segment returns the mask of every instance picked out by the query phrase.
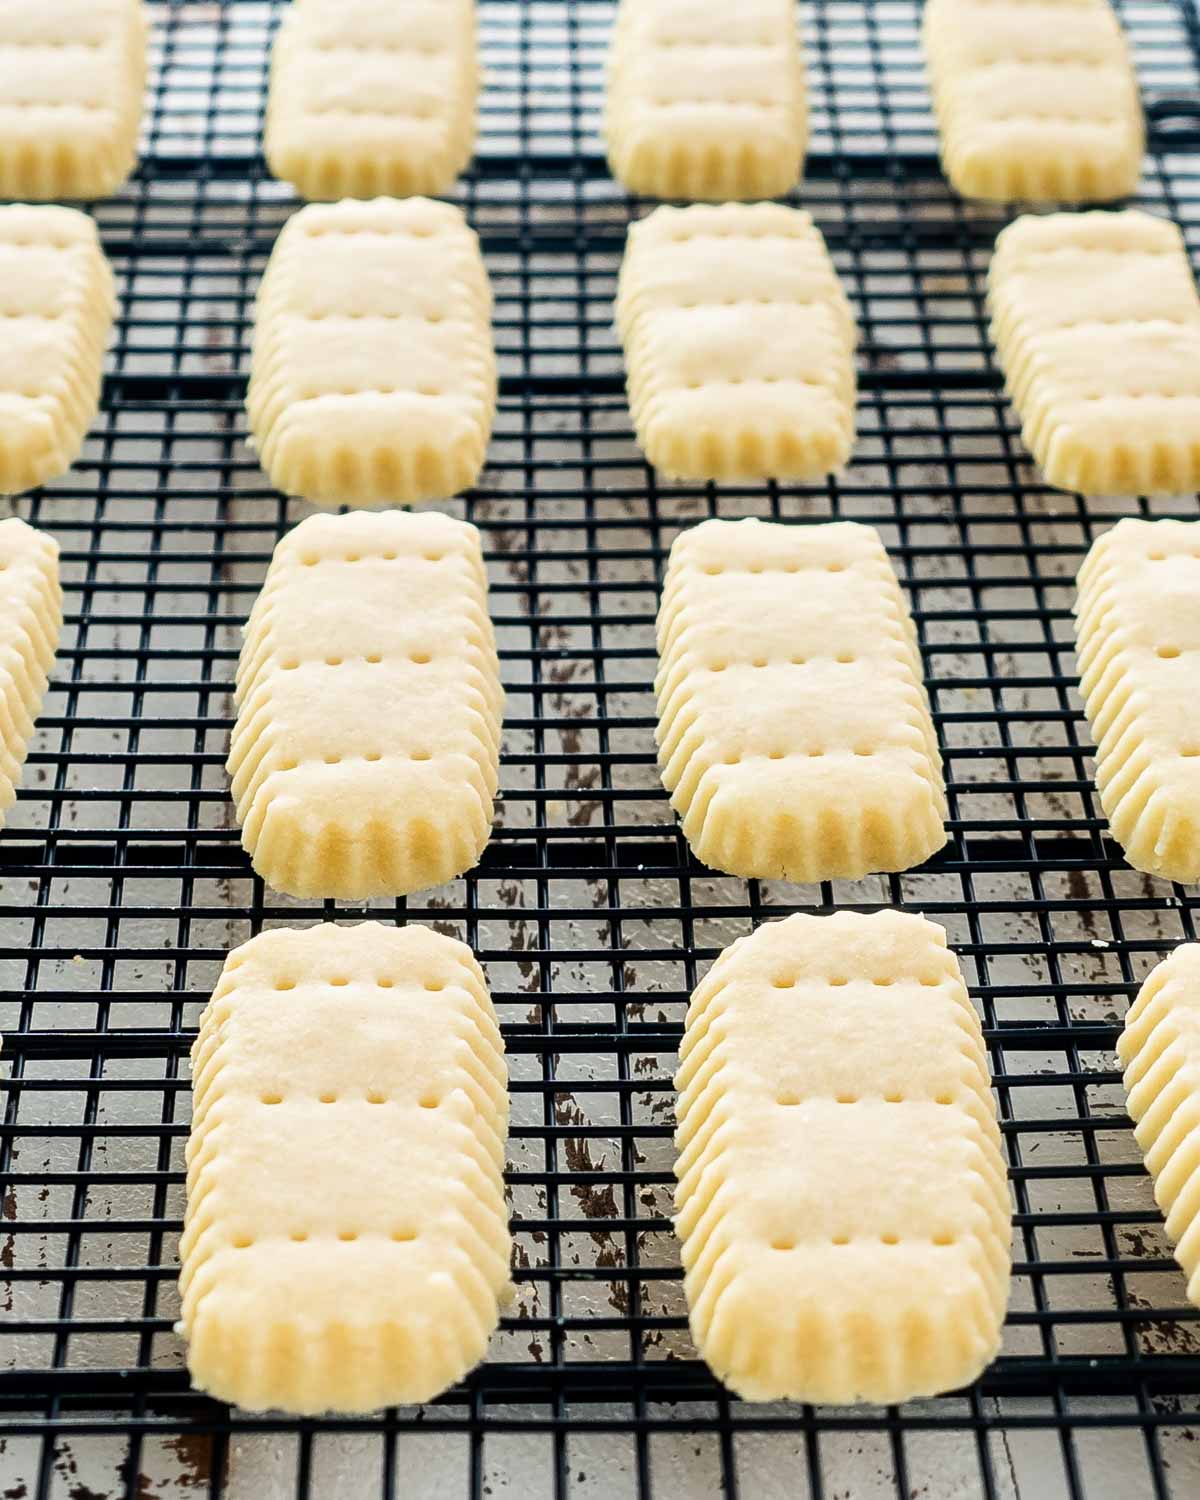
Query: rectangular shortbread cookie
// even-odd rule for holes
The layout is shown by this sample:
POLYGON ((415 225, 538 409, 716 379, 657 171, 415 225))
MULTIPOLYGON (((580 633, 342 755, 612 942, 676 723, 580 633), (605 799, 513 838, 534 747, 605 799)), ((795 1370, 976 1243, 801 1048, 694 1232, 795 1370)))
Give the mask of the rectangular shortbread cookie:
POLYGON ((475 142, 478 71, 474 0, 388 0, 298 0, 285 13, 273 51, 264 145, 270 169, 308 199, 369 198, 378 195, 444 194, 468 162, 475 142))
POLYGON ((367 924, 267 930, 229 954, 192 1049, 193 1119, 187 1150, 187 1209, 180 1249, 181 1324, 193 1383, 211 1395, 253 1410, 360 1411, 429 1400, 482 1360, 508 1283, 510 1243, 502 1177, 508 1116, 503 1044, 483 974, 467 946, 425 928, 367 924))
POLYGON ((135 166, 146 73, 147 11, 141 0, 0 0, 0 197, 12 199, 95 199, 112 195, 135 166))
POLYGON ((630 191, 652 197, 712 200, 772 198, 788 192, 800 178, 807 142, 807 89, 794 0, 741 0, 733 5, 714 4, 712 0, 620 0, 609 54, 604 126, 611 171, 630 191))
POLYGON ((280 542, 246 628, 235 693, 238 710, 228 765, 243 841, 257 872, 274 888, 295 896, 355 899, 403 895, 451 880, 476 864, 490 835, 496 791, 503 702, 479 536, 474 527, 438 513, 385 512, 311 516, 280 542))
POLYGON ((1011 1209, 981 1028, 942 928, 916 916, 887 911, 871 915, 796 916, 763 927, 725 950, 691 997, 677 1078, 677 1216, 692 1334, 701 1354, 721 1380, 746 1399, 894 1403, 955 1389, 975 1380, 999 1349, 1010 1276, 1011 1209))
POLYGON ((449 497, 474 483, 482 469, 495 411, 496 369, 490 322, 491 293, 477 238, 458 209, 417 197, 309 206, 291 218, 276 242, 259 291, 247 409, 262 461, 276 487, 322 505, 402 504, 449 497))
POLYGON ((1081 695, 1096 748, 1096 786, 1114 835, 1135 869, 1188 884, 1200 880, 1200 697, 1195 690, 1196 663, 1200 658, 1200 523, 1123 519, 1093 545, 1080 571, 1076 629, 1081 695))
POLYGON ((1200 1307, 1200 943, 1181 944, 1148 975, 1127 1015, 1116 1049, 1123 1066, 1129 1113, 1136 1125, 1135 1136, 1154 1182, 1155 1198, 1164 1215, 1166 1231, 1175 1248, 1175 1256, 1188 1278, 1187 1297, 1200 1307))
POLYGON ((0 827, 6 810, 15 802, 17 785, 52 667, 62 624, 61 592, 58 569, 58 547, 54 540, 14 516, 0 521, 0 827))
POLYGON ((94 221, 76 210, 57 206, 0 206, 0 402, 0 493, 17 493, 62 476, 75 461, 98 408, 104 352, 110 334, 115 305, 112 273, 102 250, 94 221))
POLYGON ((1200 487, 1200 305, 1182 237, 1176 225, 1138 211, 1021 217, 999 234, 988 278, 992 331, 1010 395, 1022 421, 1024 441, 1052 486, 1092 494, 1183 493, 1200 487))
POLYGON ((854 522, 795 526, 750 520, 705 522, 679 535, 672 547, 658 619, 658 744, 663 780, 696 857, 714 869, 746 877, 811 882, 912 868, 945 844, 946 804, 939 751, 924 686, 918 644, 906 601, 875 529, 854 522))
POLYGON ((944 169, 955 189, 965 197, 995 201, 1094 202, 1126 197, 1137 190, 1144 148, 1144 122, 1132 59, 1122 29, 1108 0, 926 0, 923 21, 923 40, 944 169))
POLYGON ((637 437, 649 461, 667 477, 696 479, 817 478, 843 466, 854 441, 856 325, 821 234, 806 212, 772 204, 715 206, 663 207, 630 228, 618 289, 617 320, 625 350, 630 408, 637 437))

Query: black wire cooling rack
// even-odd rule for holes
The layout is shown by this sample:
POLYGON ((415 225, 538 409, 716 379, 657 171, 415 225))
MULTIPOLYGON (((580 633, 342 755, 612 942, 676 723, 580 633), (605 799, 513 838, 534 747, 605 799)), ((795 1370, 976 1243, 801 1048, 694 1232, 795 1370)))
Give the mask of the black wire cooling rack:
MULTIPOLYGON (((1187 1305, 1124 1111, 1112 1047, 1121 1015, 1141 976, 1175 942, 1196 937, 1196 895, 1127 870, 1098 812, 1071 648, 1072 577, 1087 546, 1120 510, 1196 515, 1196 503, 1110 507, 1046 490, 1024 456, 985 333, 984 271, 1001 214, 958 203, 941 181, 919 61, 916 0, 817 0, 804 6, 815 133, 803 196, 825 233, 862 326, 859 446, 843 478, 817 487, 663 487, 641 462, 632 440, 610 307, 631 203, 608 178, 597 136, 608 0, 480 0, 488 83, 480 155, 459 196, 482 236, 494 286, 502 378, 498 427, 481 487, 448 506, 483 530, 509 700, 498 829, 479 871, 392 911, 466 938, 488 967, 510 1052, 514 1109, 510 1167, 518 1296, 483 1368, 437 1405, 360 1420, 305 1422, 235 1412, 191 1392, 172 1326, 189 1092, 186 1050, 226 950, 270 922, 358 917, 360 909, 290 902, 264 891, 241 854, 223 771, 238 634, 277 538, 306 508, 270 492, 244 440, 243 395, 252 294, 292 197, 264 174, 259 139, 274 4, 159 4, 143 165, 118 199, 93 206, 123 294, 102 414, 82 460, 65 480, 14 504, 62 544, 68 625, 20 799, 0 842, 0 1014, 7 1074, 0 1096, 0 1494, 7 1500, 156 1500, 528 1495, 938 1500, 1133 1500, 1200 1493, 1200 1313, 1187 1305), (687 993, 716 951, 761 921, 791 910, 887 904, 925 912, 947 927, 986 1023, 1016 1204, 1014 1293, 1003 1355, 973 1390, 895 1410, 744 1406, 723 1394, 689 1345, 670 1211, 672 1068, 687 993), (710 515, 864 519, 879 527, 910 590, 950 784, 952 842, 929 866, 907 875, 807 888, 720 878, 691 861, 654 773, 652 622, 663 559, 678 529, 710 515)), ((1188 0, 1125 0, 1153 129, 1140 200, 1200 237, 1200 176, 1195 158, 1200 30, 1188 0)))

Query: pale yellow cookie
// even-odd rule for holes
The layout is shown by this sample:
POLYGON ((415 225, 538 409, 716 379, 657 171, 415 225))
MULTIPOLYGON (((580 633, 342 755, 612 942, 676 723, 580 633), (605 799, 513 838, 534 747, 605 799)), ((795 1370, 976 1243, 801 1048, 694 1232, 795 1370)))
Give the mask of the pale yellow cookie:
POLYGON ((1200 306, 1181 233, 1173 224, 1138 211, 1021 217, 998 235, 988 281, 993 336, 1011 397, 1022 421, 1024 441, 1052 486, 1092 494, 1147 494, 1188 492, 1200 487, 1200 306))
POLYGON ((1093 545, 1080 571, 1076 629, 1080 687, 1096 747, 1096 784, 1104 812, 1131 865, 1142 871, 1186 883, 1200 881, 1200 695, 1194 690, 1196 665, 1200 657, 1200 523, 1171 520, 1148 522, 1126 517, 1093 545))
POLYGON ((741 876, 809 882, 907 869, 920 864, 945 843, 946 803, 937 741, 923 684, 920 653, 905 599, 875 529, 858 524, 785 525, 751 520, 710 520, 681 534, 672 547, 658 620, 658 745, 663 780, 696 857, 713 868, 741 876))
POLYGON ((275 245, 259 292, 247 410, 263 464, 276 488, 326 506, 398 504, 448 497, 473 484, 482 468, 495 411, 496 367, 490 325, 491 291, 476 237, 457 208, 421 198, 308 206, 290 219, 275 245))
POLYGON ((763 927, 725 950, 691 997, 677 1078, 677 1217, 692 1335, 716 1376, 744 1399, 896 1403, 957 1388, 975 1380, 999 1349, 1010 1276, 1011 1209, 982 1033, 943 929, 916 916, 887 911, 871 915, 795 916, 763 927))
POLYGON ((843 466, 853 445, 856 393, 854 320, 822 237, 807 213, 774 204, 663 207, 630 228, 618 289, 617 322, 625 350, 630 408, 637 437, 649 460, 665 477, 699 479, 816 478, 843 466))
POLYGON ((605 131, 611 171, 630 191, 652 197, 711 200, 771 198, 787 192, 801 176, 808 135, 807 89, 794 0, 744 0, 732 5, 713 4, 711 0, 620 0, 609 53, 605 111, 605 131))
POLYGON ((14 517, 0 521, 0 820, 16 798, 16 788, 52 667, 62 625, 61 592, 58 571, 58 546, 52 538, 14 517))
POLYGON ((135 166, 146 73, 148 13, 141 0, 0 0, 0 198, 46 200, 103 198, 115 193, 135 166))
POLYGON ((923 16, 923 40, 944 168, 954 188, 965 197, 995 201, 1094 202, 1124 197, 1136 192, 1145 145, 1143 116, 1132 59, 1123 31, 1108 0, 926 0, 923 16))
POLYGON ((403 895, 451 880, 476 865, 490 834, 497 783, 503 702, 479 536, 474 527, 438 513, 385 512, 311 516, 280 542, 248 623, 237 675, 237 715, 227 764, 244 844, 259 875, 274 888, 295 896, 354 899, 403 895))
POLYGON ((182 1322, 192 1380, 200 1390, 243 1407, 302 1413, 361 1411, 430 1400, 480 1362, 498 1319, 498 1299, 507 1289, 510 1245, 502 1177, 508 1114, 503 1044, 483 974, 467 946, 421 926, 398 929, 371 922, 347 929, 331 925, 265 931, 229 955, 192 1049, 193 1119, 187 1150, 187 1212, 180 1246, 182 1322))
POLYGON ((113 279, 92 219, 75 210, 56 206, 0 206, 0 430, 0 493, 18 493, 62 476, 74 463, 99 405, 103 359, 115 308, 113 279))
POLYGON ((312 0, 299 0, 285 11, 273 51, 264 147, 273 174, 293 184, 303 197, 315 199, 446 193, 471 158, 476 132, 476 100, 479 83, 474 0, 312 0))
POLYGON ((1126 1017, 1116 1050, 1123 1066, 1129 1113, 1136 1125, 1135 1136, 1155 1185, 1155 1198, 1164 1215, 1166 1231, 1175 1248, 1175 1256, 1187 1276, 1187 1297, 1200 1307, 1200 943, 1180 945, 1148 975, 1126 1017))

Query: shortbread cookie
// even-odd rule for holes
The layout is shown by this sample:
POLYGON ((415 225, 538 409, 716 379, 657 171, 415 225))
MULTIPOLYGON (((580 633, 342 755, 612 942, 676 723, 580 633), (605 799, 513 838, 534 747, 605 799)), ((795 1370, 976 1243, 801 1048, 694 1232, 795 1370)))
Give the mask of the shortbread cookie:
POLYGON ((141 0, 0 0, 0 198, 45 200, 102 198, 114 193, 135 166, 146 73, 147 11, 141 0))
POLYGON ((1127 517, 1094 543, 1080 571, 1077 613, 1077 657, 1086 714, 1096 746, 1096 786, 1111 829, 1135 869, 1188 884, 1200 880, 1200 697, 1193 687, 1200 645, 1200 524, 1165 519, 1153 523, 1127 517))
POLYGON ((923 40, 944 168, 954 188, 965 197, 995 201, 1094 202, 1124 197, 1136 192, 1144 149, 1144 123, 1132 57, 1109 0, 928 0, 924 7, 923 40))
POLYGON ((746 1399, 891 1404, 955 1389, 974 1380, 998 1351, 1010 1277, 1011 1210, 981 1028, 942 928, 916 916, 887 911, 872 915, 794 916, 762 928, 725 950, 691 997, 677 1078, 677 1216, 692 1334, 703 1358, 731 1389, 746 1399))
POLYGON ((658 620, 658 745, 663 779, 695 855, 711 868, 746 877, 811 882, 907 869, 921 863, 945 843, 946 804, 938 745, 923 684, 919 648, 904 597, 875 529, 851 522, 796 526, 748 520, 706 522, 679 535, 672 548, 658 620))
POLYGON ((58 546, 50 536, 29 526, 15 516, 0 521, 0 827, 6 810, 15 802, 16 788, 53 663, 62 624, 61 593, 58 571, 58 546))
POLYGON ((667 477, 697 479, 816 478, 843 466, 853 445, 856 390, 854 363, 856 325, 821 235, 807 213, 777 204, 661 208, 631 227, 619 281, 617 321, 625 349, 630 407, 637 437, 650 462, 667 477))
POLYGON ((92 219, 63 206, 0 206, 0 440, 0 493, 17 493, 62 476, 75 461, 98 407, 103 359, 115 309, 113 279, 92 219))
POLYGON ((194 1106, 187 1156, 187 1213, 180 1247, 182 1319, 195 1386, 241 1407, 293 1412, 360 1411, 428 1400, 462 1377, 483 1358, 508 1281, 510 1243, 502 1177, 508 1116, 503 1044, 483 975, 467 946, 422 927, 392 928, 374 924, 267 930, 229 955, 192 1051, 194 1106))
POLYGON ((479 537, 474 527, 438 513, 388 512, 309 517, 280 542, 248 623, 237 675, 237 714, 228 765, 244 845, 261 877, 274 888, 295 896, 355 899, 400 896, 448 881, 476 865, 490 834, 497 783, 503 701, 479 537))
POLYGON ((300 0, 286 10, 274 47, 265 132, 265 152, 270 169, 308 199, 369 198, 377 194, 445 193, 468 162, 475 142, 478 70, 474 0, 367 0, 300 0))
POLYGON ((611 171, 630 191, 652 197, 714 200, 772 198, 789 191, 801 176, 808 131, 806 82, 794 0, 742 0, 736 5, 718 5, 709 0, 620 0, 609 56, 604 128, 611 171))
POLYGON ((1136 1125, 1135 1136, 1155 1185, 1155 1198, 1164 1215, 1166 1231, 1175 1248, 1175 1256, 1188 1278, 1187 1297, 1200 1307, 1200 943, 1180 945, 1148 975, 1128 1015, 1116 1050, 1123 1066, 1129 1113, 1136 1125))
POLYGON ((308 206, 291 218, 276 243, 259 292, 247 407, 264 466, 277 488, 325 506, 399 504, 451 496, 474 483, 482 467, 495 411, 496 368, 490 328, 491 294, 477 239, 457 208, 418 198, 308 206))
POLYGON ((1093 494, 1183 493, 1200 487, 1200 307, 1181 233, 1173 224, 1138 211, 1021 217, 999 234, 989 276, 992 331, 1011 396, 1023 423, 1023 438, 1051 486, 1093 494))

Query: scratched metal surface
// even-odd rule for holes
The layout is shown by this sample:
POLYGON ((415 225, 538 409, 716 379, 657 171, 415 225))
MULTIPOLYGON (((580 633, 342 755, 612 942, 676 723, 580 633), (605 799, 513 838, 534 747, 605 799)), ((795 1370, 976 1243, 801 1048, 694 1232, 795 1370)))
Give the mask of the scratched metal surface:
MULTIPOLYGON (((411 1496, 899 1497, 1128 1500, 1195 1494, 1200 1486, 1200 1314, 1187 1306, 1126 1121, 1111 1043, 1136 982, 1171 943, 1194 935, 1195 895, 1125 870, 1098 814, 1070 644, 1071 579, 1087 544, 1121 509, 1046 491, 1024 459, 985 338, 982 281, 999 215, 958 205, 939 182, 910 0, 817 0, 804 8, 815 108, 806 203, 824 228, 863 327, 858 452, 838 482, 811 488, 660 487, 632 444, 610 307, 630 203, 607 179, 596 135, 607 0, 482 0, 489 77, 480 158, 459 196, 482 234, 493 282, 503 381, 496 435, 480 488, 447 506, 483 529, 509 699, 497 836, 477 873, 389 911, 470 939, 486 964, 509 1042, 514 1124, 509 1160, 518 1297, 480 1372, 438 1406, 341 1424, 251 1418, 190 1395, 173 1324, 191 1033, 226 950, 266 923, 361 914, 288 901, 261 889, 240 853, 223 771, 238 633, 279 534, 306 511, 270 492, 247 444, 241 409, 252 295, 291 196, 264 176, 257 145, 273 4, 159 4, 143 168, 119 198, 94 208, 121 283, 121 313, 100 422, 73 474, 11 508, 54 532, 63 548, 69 624, 21 794, 0 842, 0 1028, 5 1034, 0 1139, 0 1497, 63 1500, 411 1496), (671 1072, 686 995, 719 948, 771 915, 892 902, 946 924, 988 1030, 1018 1213, 1014 1296, 1002 1359, 974 1391, 890 1412, 747 1407, 728 1400, 698 1363, 688 1338, 670 1213, 671 1072), (912 594, 951 789, 953 842, 930 866, 906 876, 807 888, 727 880, 690 863, 654 772, 653 614, 664 555, 679 528, 712 513, 875 522, 912 594)), ((1178 0, 1124 4, 1151 98, 1197 90, 1197 26, 1178 0)), ((1163 107, 1140 198, 1200 236, 1197 166, 1163 107)), ((1139 512, 1197 514, 1192 497, 1139 512)))

